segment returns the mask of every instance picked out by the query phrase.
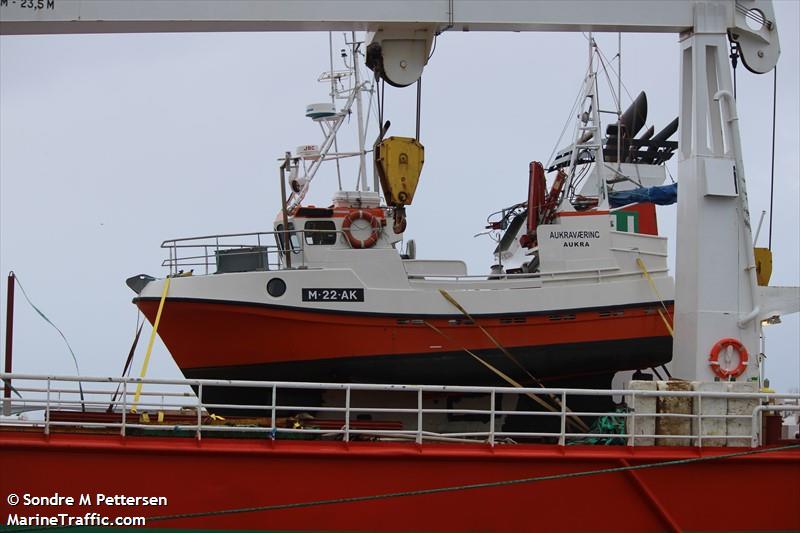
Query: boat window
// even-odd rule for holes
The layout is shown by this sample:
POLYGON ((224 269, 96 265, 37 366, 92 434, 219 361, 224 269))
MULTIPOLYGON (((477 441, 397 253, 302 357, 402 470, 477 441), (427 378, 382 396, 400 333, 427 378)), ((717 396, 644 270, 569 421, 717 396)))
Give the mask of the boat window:
POLYGON ((307 221, 304 226, 306 243, 310 245, 332 245, 336 243, 336 227, 334 222, 330 220, 316 220, 312 221, 307 221))
MULTIPOLYGON (((295 228, 293 223, 291 221, 288 226, 290 232, 289 237, 289 244, 293 252, 298 253, 300 249, 300 242, 296 232, 292 232, 295 228)), ((279 224, 276 228, 276 242, 281 254, 287 247, 284 242, 285 234, 281 233, 284 229, 283 224, 279 224)))

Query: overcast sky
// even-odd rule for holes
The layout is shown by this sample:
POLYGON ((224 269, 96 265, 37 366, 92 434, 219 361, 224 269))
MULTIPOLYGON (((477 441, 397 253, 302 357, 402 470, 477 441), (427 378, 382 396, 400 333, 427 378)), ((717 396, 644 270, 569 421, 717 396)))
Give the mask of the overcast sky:
MULTIPOLYGON (((4 275, 0 292, 5 317, 6 273, 14 269, 33 301, 63 330, 78 355, 83 375, 118 374, 133 339, 137 315, 124 279, 140 272, 163 277, 161 241, 168 238, 269 229, 279 207, 277 157, 301 144, 322 142, 318 127, 303 116, 306 103, 327 101, 329 88, 315 79, 328 65, 328 33, 22 36, 0 37, 0 272, 4 275)), ((488 214, 526 198, 528 161, 548 160, 584 76, 587 55, 586 38, 580 34, 486 33, 444 33, 423 76, 421 140, 427 151, 421 185, 409 212, 407 237, 416 239, 419 258, 462 258, 472 274, 486 273, 492 262, 493 241, 472 235, 481 232, 488 214)), ((795 1, 777 1, 775 6, 783 53, 779 64, 773 245, 775 265, 771 285, 800 285, 800 193, 798 84, 800 12, 795 1)), ((679 47, 677 35, 623 35, 623 82, 633 96, 645 89, 649 102, 648 124, 660 129, 678 115, 679 47)), ((738 99, 751 213, 755 221, 769 206, 773 74, 755 76, 739 66, 738 99)), ((61 338, 17 294, 14 371, 73 375, 74 366, 61 338)), ((767 373, 776 388, 783 391, 800 387, 800 322, 795 314, 767 331, 767 373)), ((393 122, 390 134, 414 136, 414 90, 387 89, 386 118, 393 122)), ((321 170, 307 201, 328 206, 336 181, 333 167, 321 170)), ((160 342, 154 353, 149 376, 176 377, 180 374, 160 342)), ((674 238, 674 207, 658 209, 662 234, 674 238)), ((609 59, 617 53, 617 34, 596 35, 609 59)), ((350 127, 339 136, 341 149, 355 148, 356 128, 350 127)), ((347 166, 345 184, 355 184, 355 167, 347 166)), ((135 368, 138 373, 146 342, 140 342, 135 368)), ((766 247, 768 230, 766 221, 758 244, 766 247)), ((342 33, 336 33, 333 47, 342 48, 342 33)), ((368 136, 370 145, 376 133, 372 120, 368 136)), ((669 264, 674 267, 674 240, 669 264)))

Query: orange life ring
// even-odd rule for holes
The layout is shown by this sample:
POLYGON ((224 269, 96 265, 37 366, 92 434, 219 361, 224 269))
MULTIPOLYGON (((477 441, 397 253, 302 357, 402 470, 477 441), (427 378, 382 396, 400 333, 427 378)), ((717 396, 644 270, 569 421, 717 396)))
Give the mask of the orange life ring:
POLYGON ((361 249, 374 247, 380 235, 380 223, 376 217, 368 211, 364 210, 351 211, 345 218, 342 227, 346 238, 352 247, 361 249), (370 236, 364 240, 354 237, 351 230, 351 226, 354 221, 360 219, 366 220, 370 225, 372 229, 370 236))
POLYGON ((709 359, 709 364, 716 375, 723 379, 727 379, 731 377, 738 377, 744 373, 748 364, 749 355, 747 350, 739 340, 732 338, 723 338, 716 342, 712 348, 709 359), (721 351, 729 346, 735 348, 739 355, 739 363, 737 367, 733 369, 723 369, 718 362, 718 358, 721 351))

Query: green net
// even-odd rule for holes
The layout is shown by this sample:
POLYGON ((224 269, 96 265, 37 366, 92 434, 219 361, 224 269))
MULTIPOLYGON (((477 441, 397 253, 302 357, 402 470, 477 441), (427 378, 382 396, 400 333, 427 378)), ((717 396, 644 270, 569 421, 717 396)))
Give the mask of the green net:
MULTIPOLYGON (((626 430, 626 417, 610 415, 598 417, 592 425, 588 433, 596 435, 601 434, 609 435, 606 437, 602 437, 594 436, 577 438, 568 442, 571 445, 580 444, 603 445, 621 445, 625 444, 625 438, 617 435, 624 435, 626 430)), ((628 409, 624 406, 615 410, 615 413, 627 413, 628 409)))

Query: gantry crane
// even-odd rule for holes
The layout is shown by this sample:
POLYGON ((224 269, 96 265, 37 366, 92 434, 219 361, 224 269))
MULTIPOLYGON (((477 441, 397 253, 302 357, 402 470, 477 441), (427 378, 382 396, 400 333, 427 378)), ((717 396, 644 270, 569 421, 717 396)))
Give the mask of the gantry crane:
MULTIPOLYGON (((396 0, 369 2, 342 0, 239 0, 194 2, 182 0, 0 0, 0 35, 92 33, 366 30, 380 76, 395 86, 407 86, 417 81, 426 65, 434 35, 447 31, 564 31, 680 33, 680 112, 676 279, 673 374, 684 379, 710 381, 715 377, 708 363, 709 350, 721 339, 736 339, 751 353, 758 353, 761 321, 779 312, 796 312, 800 304, 800 288, 782 290, 757 285, 753 243, 736 105, 728 62, 728 40, 738 43, 743 64, 754 73, 766 73, 775 67, 780 53, 777 24, 770 0, 675 0, 659 2, 635 2, 615 0, 551 0, 523 1, 433 0, 419 3, 396 0)), ((757 374, 757 366, 752 364, 741 378, 747 379, 757 374)))

